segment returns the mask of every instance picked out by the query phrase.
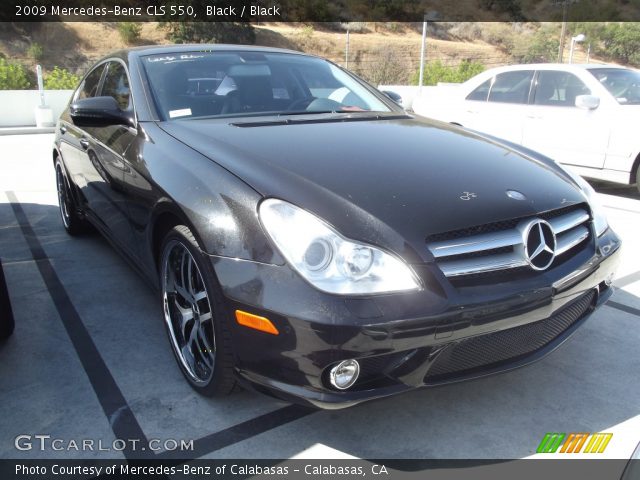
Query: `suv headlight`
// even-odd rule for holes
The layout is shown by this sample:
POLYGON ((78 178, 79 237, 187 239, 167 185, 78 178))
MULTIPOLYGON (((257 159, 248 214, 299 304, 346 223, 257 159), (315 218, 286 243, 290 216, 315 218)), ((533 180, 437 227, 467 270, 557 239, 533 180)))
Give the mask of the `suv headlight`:
POLYGON ((588 182, 578 175, 568 171, 569 174, 580 187, 587 197, 592 210, 595 230, 598 237, 605 233, 609 226, 604 209, 600 202, 594 189, 588 182))
POLYGON ((316 216, 302 209, 284 201, 276 199, 266 199, 259 206, 259 217, 266 231, 291 266, 311 284, 322 291, 337 294, 363 294, 384 293, 419 289, 420 285, 414 273, 408 265, 395 256, 370 245, 355 242, 344 237, 316 216))

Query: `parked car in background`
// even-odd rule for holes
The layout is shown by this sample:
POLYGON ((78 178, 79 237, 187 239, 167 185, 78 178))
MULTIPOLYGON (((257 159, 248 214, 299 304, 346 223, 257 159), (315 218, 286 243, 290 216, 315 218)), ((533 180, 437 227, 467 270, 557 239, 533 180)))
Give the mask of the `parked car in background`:
POLYGON ((2 266, 2 263, 0 259, 0 340, 8 338, 14 332, 14 319, 11 304, 2 266))
POLYGON ((433 87, 424 88, 422 97, 414 99, 413 110, 418 114, 493 135, 537 151, 567 166, 582 176, 625 184, 637 184, 640 179, 640 138, 637 133, 640 122, 640 71, 610 65, 575 64, 533 64, 501 67, 488 70, 457 86, 433 87))
POLYGON ((563 343, 612 293, 610 286, 619 258, 620 238, 610 229, 589 185, 550 160, 461 129, 408 114, 390 98, 338 66, 321 58, 278 49, 221 45, 186 45, 139 48, 117 52, 96 63, 83 79, 57 125, 51 160, 56 173, 61 219, 69 234, 76 234, 89 221, 158 287, 163 321, 179 368, 195 391, 205 395, 228 394, 237 382, 277 396, 326 408, 339 408, 429 385, 438 385, 512 369, 536 360, 563 343))

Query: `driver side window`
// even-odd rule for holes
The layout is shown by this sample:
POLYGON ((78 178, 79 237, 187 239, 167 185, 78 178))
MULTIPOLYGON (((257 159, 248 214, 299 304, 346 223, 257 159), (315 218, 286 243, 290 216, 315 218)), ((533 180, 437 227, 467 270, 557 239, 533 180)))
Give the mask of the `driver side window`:
POLYGON ((86 76, 79 89, 76 95, 76 99, 81 99, 94 97, 97 95, 101 77, 104 69, 104 64, 97 67, 91 72, 86 76))
POLYGON ((589 88, 577 77, 571 73, 559 71, 543 71, 539 71, 533 104, 537 105, 556 106, 564 106, 575 107, 575 100, 577 96, 591 94, 589 88))
POLYGON ((101 95, 106 96, 111 96, 117 101, 118 105, 121 110, 127 110, 131 105, 129 80, 125 68, 120 62, 113 61, 108 64, 101 95))

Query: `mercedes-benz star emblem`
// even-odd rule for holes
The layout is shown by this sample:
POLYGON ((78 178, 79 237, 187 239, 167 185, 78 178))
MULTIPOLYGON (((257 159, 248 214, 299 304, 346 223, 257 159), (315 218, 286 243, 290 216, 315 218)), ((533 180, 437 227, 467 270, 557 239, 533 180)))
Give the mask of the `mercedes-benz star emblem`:
POLYGON ((556 239, 555 234, 550 224, 543 220, 535 220, 530 224, 525 232, 524 238, 525 242, 525 256, 528 263, 534 270, 545 270, 551 265, 555 257, 556 243, 556 239))

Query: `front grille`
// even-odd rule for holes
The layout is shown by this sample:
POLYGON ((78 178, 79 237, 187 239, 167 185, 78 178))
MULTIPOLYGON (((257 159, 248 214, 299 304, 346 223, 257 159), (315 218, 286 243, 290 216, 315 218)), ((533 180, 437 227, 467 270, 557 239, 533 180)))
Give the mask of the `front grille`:
POLYGON ((425 383, 433 383, 453 377, 471 374, 479 370, 496 367, 507 362, 513 362, 544 347, 559 336, 591 310, 597 293, 593 290, 588 292, 549 318, 540 321, 501 331, 477 336, 452 344, 440 353, 425 378, 425 383))
POLYGON ((576 253, 580 247, 584 246, 590 235, 590 218, 589 209, 586 204, 579 204, 538 214, 533 216, 502 221, 434 235, 427 238, 427 246, 435 258, 439 267, 448 278, 459 277, 520 268, 529 266, 525 245, 528 230, 535 227, 535 220, 544 220, 549 223, 556 237, 556 248, 555 253, 556 263, 563 255, 566 259, 571 252, 576 253))

